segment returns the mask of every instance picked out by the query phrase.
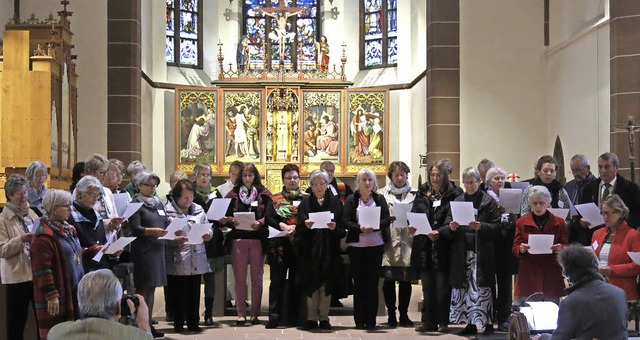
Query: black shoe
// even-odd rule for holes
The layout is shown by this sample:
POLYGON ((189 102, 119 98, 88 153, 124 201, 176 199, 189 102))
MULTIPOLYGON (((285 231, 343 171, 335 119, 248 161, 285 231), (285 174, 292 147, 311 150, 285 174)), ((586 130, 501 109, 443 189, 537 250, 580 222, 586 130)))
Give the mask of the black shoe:
POLYGON ((441 326, 439 327, 438 327, 437 331, 440 333, 449 333, 449 327, 447 326, 441 326))
POLYGON ((157 330, 153 327, 151 327, 152 336, 156 339, 159 338, 163 338, 165 337, 165 333, 162 332, 157 330))
POLYGON ((483 335, 490 335, 494 334, 495 331, 493 325, 491 324, 489 324, 485 326, 483 333, 483 335))
POLYGON ((188 327, 189 332, 194 333, 202 333, 202 329, 198 326, 197 325, 195 326, 188 327))
POLYGON ((365 324, 359 324, 357 323, 355 327, 357 328, 355 329, 359 329, 362 330, 366 328, 365 324))
POLYGON ((414 329, 418 332, 434 332, 438 330, 438 327, 435 325, 426 323, 414 329))
POLYGON ((166 322, 172 322, 174 321, 174 317, 172 313, 167 313, 165 319, 166 322))
POLYGON ((391 328, 395 328, 398 326, 398 322, 396 318, 395 313, 394 314, 390 314, 388 317, 388 326, 391 328))
POLYGON ((304 325, 302 329, 305 330, 312 330, 318 328, 318 323, 316 322, 317 321, 307 320, 304 325))
POLYGON ((272 329, 277 328, 279 324, 278 320, 273 319, 269 319, 269 320, 265 326, 266 329, 272 329))
POLYGON ((210 316, 205 316, 204 325, 207 326, 214 326, 215 324, 212 317, 210 316))
POLYGON ((158 323, 158 321, 154 319, 151 319, 150 322, 152 325, 157 325, 158 323))
POLYGON ((343 303, 338 299, 336 298, 337 299, 332 299, 330 306, 331 307, 337 307, 339 308, 344 307, 343 303))
POLYGON ((174 326, 174 332, 181 334, 185 331, 183 326, 174 326))
POLYGON ((476 325, 470 324, 472 325, 467 325, 464 329, 458 332, 457 335, 465 336, 468 335, 476 335, 477 333, 477 329, 476 325))
POLYGON ((256 325, 260 324, 260 319, 259 321, 258 317, 253 317, 251 320, 251 325, 256 325))
POLYGON ((375 330, 377 328, 376 325, 377 324, 366 324, 365 329, 368 330, 375 330))
POLYGON ((414 322, 411 320, 409 318, 407 314, 401 314, 399 320, 399 326, 402 327, 414 327, 414 322))
POLYGON ((246 317, 244 318, 239 318, 236 322, 236 326, 244 326, 246 323, 247 322, 246 317))
POLYGON ((498 329, 499 331, 504 332, 508 332, 509 328, 509 323, 507 322, 503 322, 499 324, 498 329))
POLYGON ((323 330, 331 330, 332 328, 332 326, 328 320, 321 320, 319 323, 319 328, 323 330))

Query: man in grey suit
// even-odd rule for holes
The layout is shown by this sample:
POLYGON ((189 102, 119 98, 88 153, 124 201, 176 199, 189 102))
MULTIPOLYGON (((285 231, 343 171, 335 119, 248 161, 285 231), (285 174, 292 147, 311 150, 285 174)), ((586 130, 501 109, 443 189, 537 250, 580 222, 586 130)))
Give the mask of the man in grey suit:
POLYGON ((123 291, 119 281, 111 271, 106 269, 101 269, 86 274, 79 283, 78 290, 78 301, 81 319, 74 322, 66 322, 58 324, 51 329, 48 335, 49 340, 63 339, 68 340, 82 340, 90 338, 97 339, 109 339, 152 340, 153 338, 149 324, 148 308, 142 296, 136 295, 140 303, 136 308, 131 300, 126 300, 135 322, 139 328, 122 324, 118 322, 121 312, 121 302, 123 291))

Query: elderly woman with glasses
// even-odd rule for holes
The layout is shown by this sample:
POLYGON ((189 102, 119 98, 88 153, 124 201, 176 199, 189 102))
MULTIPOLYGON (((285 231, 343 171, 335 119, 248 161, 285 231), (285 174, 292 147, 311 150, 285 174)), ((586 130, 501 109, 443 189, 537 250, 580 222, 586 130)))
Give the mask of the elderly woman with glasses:
POLYGON ((38 216, 44 215, 45 211, 42 205, 42 201, 48 190, 45 185, 48 178, 48 169, 41 161, 37 160, 30 163, 25 172, 28 183, 27 182, 28 197, 30 208, 34 210, 38 216))
POLYGON ((267 243, 267 259, 270 269, 269 304, 269 320, 265 328, 276 328, 279 324, 282 315, 288 271, 289 283, 287 291, 289 303, 288 307, 289 324, 297 325, 298 310, 297 306, 299 298, 297 294, 297 258, 296 254, 297 250, 293 247, 291 239, 295 236, 296 226, 298 218, 298 208, 302 198, 299 182, 299 167, 294 164, 285 164, 281 171, 281 176, 284 186, 281 192, 273 195, 267 205, 265 216, 265 221, 268 226, 280 231, 285 231, 289 233, 284 237, 270 238, 267 243))
POLYGON ((259 318, 263 286, 263 277, 268 229, 265 220, 266 207, 271 199, 271 194, 267 188, 262 185, 259 172, 253 163, 245 163, 232 191, 227 194, 227 198, 232 198, 226 216, 218 222, 232 229, 227 235, 225 241, 231 250, 232 263, 235 280, 236 306, 238 317, 235 325, 242 326, 247 322, 246 314, 247 282, 247 266, 250 266, 251 274, 251 325, 260 324, 259 318), (240 225, 238 220, 234 217, 234 213, 252 213, 256 220, 250 225, 240 225))
POLYGON ((637 278, 640 273, 640 266, 633 262, 627 254, 629 252, 640 252, 640 232, 629 227, 626 220, 629 214, 629 209, 618 195, 612 194, 603 199, 600 205, 601 213, 605 223, 605 227, 599 229, 594 232, 591 243, 599 262, 599 270, 600 274, 608 279, 608 282, 624 290, 628 301, 634 301, 638 299, 637 283, 637 278))
MULTIPOLYGON (((148 305, 149 315, 153 314, 155 287, 167 285, 167 275, 165 261, 165 242, 157 238, 167 235, 166 228, 169 224, 169 220, 166 215, 164 207, 158 198, 153 194, 160 181, 158 176, 145 170, 137 173, 133 180, 138 192, 131 201, 143 203, 140 209, 129 218, 130 228, 133 236, 138 237, 131 243, 131 259, 134 264, 134 281, 137 293, 143 296, 148 305)), ((153 336, 159 336, 163 333, 157 331, 152 327, 153 336)))
POLYGON ((112 242, 115 241, 115 235, 106 233, 104 223, 102 219, 94 208, 96 202, 100 196, 101 183, 94 176, 84 176, 78 183, 76 187, 76 196, 71 207, 71 214, 68 220, 69 224, 73 225, 76 229, 80 243, 83 248, 83 262, 85 271, 88 272, 99 269, 112 269, 117 262, 117 257, 122 251, 112 255, 103 255, 99 262, 92 260, 98 252, 102 251, 108 240, 112 242))
POLYGON ((538 300, 550 300, 557 303, 561 296, 565 296, 562 270, 556 259, 556 254, 562 250, 568 243, 568 233, 564 219, 554 215, 547 209, 552 201, 552 196, 547 188, 543 186, 530 186, 527 195, 531 213, 516 220, 516 230, 512 248, 513 254, 519 258, 519 270, 514 291, 515 300, 520 303, 534 293, 529 299, 538 300), (553 245, 551 249, 553 253, 545 254, 529 254, 529 241, 530 235, 549 234, 553 235, 553 245), (543 293, 540 297, 537 293, 543 293))
POLYGON ((310 175, 309 180, 312 190, 311 194, 303 199, 299 207, 299 212, 296 230, 299 240, 299 252, 300 284, 304 289, 307 305, 307 320, 303 328, 309 330, 319 328, 325 330, 331 330, 328 314, 333 292, 337 289, 337 279, 340 275, 342 261, 340 251, 340 240, 347 235, 341 224, 342 204, 339 197, 333 195, 328 187, 329 181, 329 175, 323 170, 314 170, 310 175), (309 218, 309 213, 328 212, 333 213, 333 218, 326 226, 318 225, 309 218))
POLYGON ((345 200, 342 221, 348 230, 347 239, 348 249, 354 285, 354 319, 357 329, 365 329, 372 330, 376 328, 376 319, 378 304, 378 284, 381 272, 384 244, 390 240, 390 233, 389 229, 391 220, 388 205, 383 195, 377 193, 378 188, 375 173, 370 168, 362 168, 358 173, 356 179, 357 190, 345 200), (368 207, 380 207, 380 217, 379 228, 375 229, 372 225, 360 224, 361 219, 360 212, 368 207))
POLYGON ((493 305, 491 289, 495 284, 495 268, 494 243, 500 232, 500 214, 497 203, 486 192, 479 190, 480 182, 480 175, 476 168, 470 167, 464 170, 462 178, 465 189, 465 193, 457 197, 453 202, 471 202, 476 211, 475 220, 466 225, 460 225, 453 217, 450 210, 444 227, 439 229, 440 236, 450 240, 450 261, 449 280, 452 288, 450 311, 450 323, 466 323, 467 325, 459 335, 472 335, 477 333, 480 327, 484 328, 484 335, 493 334, 493 305))
POLYGON ((29 305, 33 305, 33 287, 30 255, 30 242, 32 238, 31 228, 38 217, 33 210, 29 209, 26 178, 20 175, 11 175, 4 185, 7 202, 4 209, 0 214, 0 279, 7 289, 6 313, 7 317, 7 339, 22 339, 25 326, 28 316, 29 305))
POLYGON ((71 212, 71 194, 67 191, 53 189, 48 191, 43 201, 43 206, 46 214, 37 221, 34 227, 34 234, 31 244, 31 261, 34 283, 34 298, 40 338, 46 339, 49 331, 54 325, 66 321, 72 321, 78 317, 77 290, 78 284, 84 273, 82 262, 82 248, 77 237, 76 229, 67 222, 71 212))

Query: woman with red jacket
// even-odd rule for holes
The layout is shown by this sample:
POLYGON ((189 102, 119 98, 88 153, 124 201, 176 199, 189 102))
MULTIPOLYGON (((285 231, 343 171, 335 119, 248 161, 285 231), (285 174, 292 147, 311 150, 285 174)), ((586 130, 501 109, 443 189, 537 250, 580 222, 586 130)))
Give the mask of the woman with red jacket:
POLYGON ((602 275, 607 278, 609 283, 618 287, 624 290, 629 301, 636 300, 638 297, 636 286, 637 277, 640 273, 640 266, 634 263, 627 254, 628 251, 633 252, 640 252, 640 232, 634 229, 630 228, 625 220, 629 214, 629 210, 625 204, 619 196, 614 194, 608 196, 602 200, 600 209, 605 223, 605 228, 598 229, 592 236, 592 246, 599 260, 599 270, 602 275))
POLYGON ((528 191, 528 199, 531 209, 531 213, 516 220, 516 230, 512 250, 513 254, 519 258, 519 269, 514 294, 515 300, 519 302, 540 291, 543 296, 532 296, 532 300, 549 300, 558 303, 560 297, 565 295, 564 291, 565 287, 561 268, 556 259, 556 255, 568 242, 568 233, 565 222, 561 217, 555 216, 547 210, 552 200, 549 190, 543 186, 533 186, 528 191), (529 235, 550 234, 554 235, 552 254, 529 254, 529 235))

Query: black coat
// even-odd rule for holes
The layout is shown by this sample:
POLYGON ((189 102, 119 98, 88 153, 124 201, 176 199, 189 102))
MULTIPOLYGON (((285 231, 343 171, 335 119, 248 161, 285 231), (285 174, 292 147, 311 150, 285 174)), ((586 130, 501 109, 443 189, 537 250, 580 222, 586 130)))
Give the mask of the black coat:
MULTIPOLYGON (((214 220, 209 220, 212 224, 213 236, 210 241, 204 241, 207 257, 208 258, 213 258, 220 257, 224 256, 225 252, 223 243, 224 237, 220 227, 221 227, 219 222, 214 220)), ((195 203, 201 206, 205 212, 208 212, 213 200, 204 195, 196 194, 194 197, 193 203, 195 203)), ((216 198, 221 198, 220 193, 216 191, 216 198)), ((173 201, 173 197, 168 195, 167 196, 168 200, 173 201)))
MULTIPOLYGON (((481 222, 481 226, 480 230, 476 232, 477 242, 476 256, 477 258, 477 283, 479 287, 491 287, 495 285, 495 271, 496 269, 494 240, 500 236, 500 213, 496 201, 485 192, 481 192, 482 199, 478 209, 477 221, 481 222)), ((461 225, 456 231, 452 231, 448 225, 452 220, 450 211, 444 225, 439 230, 441 237, 451 240, 450 255, 450 261, 449 282, 453 288, 461 288, 466 280, 466 259, 465 234, 471 227, 461 225)), ((464 193, 453 201, 465 201, 464 193)))
MULTIPOLYGON (((267 240, 267 259, 269 264, 276 263, 286 263, 288 266, 294 264, 296 260, 295 258, 298 246, 297 245, 297 235, 293 235, 289 237, 282 237, 272 238, 267 240)), ((279 224, 282 222, 289 225, 297 225, 297 219, 299 208, 294 205, 290 206, 291 213, 289 221, 286 220, 276 212, 274 205, 274 200, 281 199, 282 192, 280 193, 274 194, 268 202, 265 213, 265 222, 268 227, 272 227, 278 230, 282 230, 279 224)), ((293 201, 301 202, 304 196, 300 195, 293 201)))
POLYGON ((332 195, 331 190, 326 190, 323 204, 319 205, 314 194, 304 198, 300 204, 296 229, 299 245, 299 273, 300 283, 304 288, 305 294, 309 296, 320 288, 321 284, 326 284, 325 290, 327 295, 333 293, 338 283, 337 278, 341 277, 341 269, 342 261, 340 247, 340 240, 347 235, 341 222, 342 214, 342 204, 339 198, 332 195), (329 211, 334 215, 332 221, 336 222, 335 230, 323 229, 310 229, 306 227, 305 222, 309 217, 309 213, 329 211))
MULTIPOLYGON (((628 225, 637 230, 640 226, 640 189, 636 183, 627 180, 618 173, 616 181, 613 191, 613 193, 618 195, 628 207, 630 212, 627 221, 628 225)), ((601 182, 600 177, 598 179, 585 188, 583 194, 583 201, 579 203, 587 203, 592 202, 599 206, 599 186, 601 182)))
MULTIPOLYGON (((413 239, 411 261, 411 265, 416 271, 421 272, 433 270, 447 272, 449 269, 449 240, 444 238, 440 238, 433 242, 429 239, 427 235, 416 235, 413 239)), ((450 202, 463 193, 461 189, 449 183, 438 207, 433 207, 433 201, 427 195, 428 185, 426 183, 421 186, 417 195, 413 203, 412 212, 417 213, 426 213, 433 230, 436 230, 442 227, 449 213, 450 207, 450 202)))
POLYGON ((233 217, 235 212, 254 212, 256 221, 262 221, 259 229, 252 231, 237 229, 235 227, 232 223, 227 223, 227 227, 231 229, 225 239, 225 245, 228 253, 230 254, 231 248, 231 241, 234 239, 257 239, 261 240, 263 254, 266 254, 268 233, 268 228, 264 219, 267 205, 271 198, 271 194, 267 188, 263 188, 260 190, 256 199, 257 203, 257 207, 250 206, 245 204, 240 200, 238 187, 236 187, 226 195, 227 198, 232 198, 232 200, 227 211, 226 216, 233 217))
MULTIPOLYGON (((360 225, 357 218, 357 210, 360 198, 360 193, 358 189, 355 193, 347 197, 344 204, 342 218, 343 224, 347 231, 346 243, 355 243, 359 242, 359 235, 361 234, 360 225)), ((383 241, 386 242, 390 240, 390 222, 391 224, 390 214, 387 202, 383 195, 378 194, 372 191, 371 195, 376 205, 377 206, 381 207, 380 218, 380 231, 382 234, 383 241)))

